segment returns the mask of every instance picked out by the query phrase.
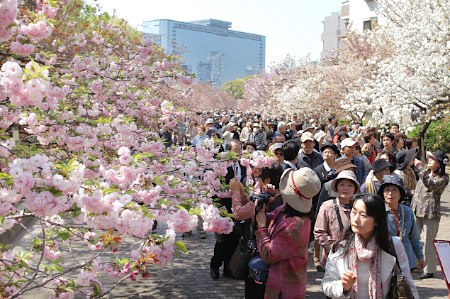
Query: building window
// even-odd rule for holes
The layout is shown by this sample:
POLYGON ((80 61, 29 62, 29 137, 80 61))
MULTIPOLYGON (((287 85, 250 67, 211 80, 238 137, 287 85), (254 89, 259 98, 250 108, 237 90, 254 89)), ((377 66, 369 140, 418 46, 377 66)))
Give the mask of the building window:
POLYGON ((363 30, 366 31, 366 30, 370 30, 374 29, 377 24, 377 19, 378 18, 374 17, 368 20, 364 21, 363 22, 363 30))
POLYGON ((364 31, 369 30, 373 29, 372 28, 372 21, 370 20, 366 20, 368 21, 363 21, 363 29, 364 31))

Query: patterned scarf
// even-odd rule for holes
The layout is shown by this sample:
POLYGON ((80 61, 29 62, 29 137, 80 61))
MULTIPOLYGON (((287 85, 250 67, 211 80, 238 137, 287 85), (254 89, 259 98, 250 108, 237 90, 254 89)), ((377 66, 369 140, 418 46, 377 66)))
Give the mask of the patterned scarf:
MULTIPOLYGON (((349 266, 351 270, 355 273, 357 273, 357 265, 358 261, 364 263, 370 263, 369 283, 369 298, 374 299, 383 299, 383 294, 381 286, 381 256, 379 247, 374 237, 373 236, 366 246, 364 246, 364 243, 360 235, 357 234, 356 233, 349 250, 349 266)), ((358 298, 358 284, 356 281, 352 288, 353 292, 351 293, 350 298, 358 298)))

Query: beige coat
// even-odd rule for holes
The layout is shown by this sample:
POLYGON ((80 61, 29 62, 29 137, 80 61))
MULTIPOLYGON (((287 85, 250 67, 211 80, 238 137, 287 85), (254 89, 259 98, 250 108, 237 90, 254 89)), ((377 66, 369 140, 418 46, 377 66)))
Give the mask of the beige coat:
POLYGON ((317 239, 322 250, 322 259, 321 263, 322 267, 325 267, 327 259, 328 254, 331 250, 336 241, 338 241, 342 234, 345 230, 349 224, 350 210, 345 208, 340 204, 338 199, 336 199, 337 203, 338 203, 340 215, 345 229, 341 233, 339 223, 335 209, 334 210, 333 200, 328 200, 324 202, 321 206, 315 223, 314 230, 314 235, 315 239, 317 239))

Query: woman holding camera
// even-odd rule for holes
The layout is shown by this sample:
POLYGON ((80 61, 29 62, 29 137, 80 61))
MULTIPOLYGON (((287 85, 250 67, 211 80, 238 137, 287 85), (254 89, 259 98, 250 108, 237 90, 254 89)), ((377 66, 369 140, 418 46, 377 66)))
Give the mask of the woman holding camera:
MULTIPOLYGON (((232 210, 233 214, 243 227, 243 231, 249 229, 249 225, 254 225, 253 221, 255 213, 255 204, 259 204, 257 211, 261 208, 263 204, 267 205, 266 209, 272 211, 281 204, 281 196, 279 192, 279 185, 281 173, 281 166, 277 165, 274 165, 270 168, 265 167, 261 169, 251 168, 258 170, 257 179, 253 188, 254 193, 249 197, 245 192, 244 187, 240 182, 235 179, 231 179, 229 186, 232 193, 232 210)), ((265 285, 261 284, 257 284, 248 277, 245 281, 245 298, 250 299, 258 299, 264 297, 265 285)), ((254 234, 252 237, 255 238, 254 234)))
POLYGON ((321 184, 317 175, 310 168, 303 168, 296 171, 288 169, 283 173, 280 183, 280 193, 285 203, 266 216, 266 206, 255 216, 258 226, 256 233, 256 239, 259 252, 263 261, 270 266, 264 298, 306 298, 306 280, 309 236, 311 221, 310 215, 312 204, 312 197, 320 191, 321 184))

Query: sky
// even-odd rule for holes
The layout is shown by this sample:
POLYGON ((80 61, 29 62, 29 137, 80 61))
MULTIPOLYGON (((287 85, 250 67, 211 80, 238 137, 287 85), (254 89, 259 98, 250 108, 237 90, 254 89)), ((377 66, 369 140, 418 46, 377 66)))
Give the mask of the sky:
POLYGON ((298 59, 309 54, 313 60, 319 60, 322 49, 321 35, 323 30, 323 19, 332 13, 340 11, 342 0, 211 0, 106 0, 90 0, 86 3, 98 3, 103 11, 111 13, 115 10, 117 16, 126 20, 135 28, 142 29, 142 22, 158 19, 169 19, 186 22, 212 18, 232 22, 231 30, 247 32, 266 36, 266 66, 282 60, 288 54, 298 59))

